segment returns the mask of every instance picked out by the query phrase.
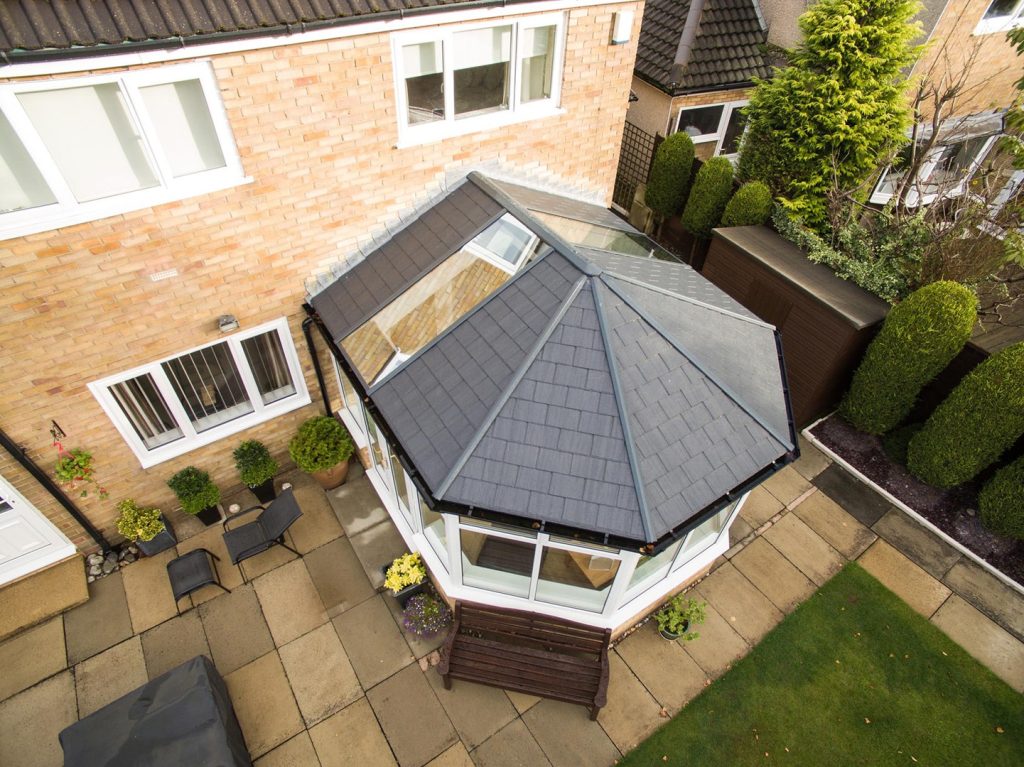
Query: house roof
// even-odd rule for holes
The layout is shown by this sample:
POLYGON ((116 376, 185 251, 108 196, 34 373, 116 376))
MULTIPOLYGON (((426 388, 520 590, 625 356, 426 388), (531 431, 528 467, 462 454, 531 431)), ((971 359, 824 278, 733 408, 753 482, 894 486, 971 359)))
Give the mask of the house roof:
POLYGON ((767 34, 756 0, 706 0, 689 62, 681 72, 675 71, 673 65, 677 48, 690 6, 690 0, 647 0, 645 5, 635 67, 636 74, 662 90, 674 95, 695 91, 716 89, 749 82, 754 77, 767 78, 772 70, 764 51, 767 34))
MULTIPOLYGON (((749 313, 686 265, 646 255, 625 255, 570 243, 565 234, 579 239, 586 226, 603 230, 612 214, 600 207, 471 174, 465 182, 350 271, 376 260, 375 272, 401 274, 409 255, 392 243, 426 238, 438 211, 452 211, 472 200, 496 215, 512 215, 546 243, 527 264, 386 377, 361 382, 375 410, 434 500, 464 508, 480 509, 640 544, 654 544, 695 524, 794 456, 796 447, 786 398, 776 330, 749 313)), ((356 370, 346 343, 356 332, 357 319, 349 319, 337 308, 363 300, 364 283, 343 276, 310 300, 352 370, 356 370)), ((482 219, 466 219, 459 248, 476 236, 482 219)), ((615 230, 639 239, 643 236, 616 217, 615 230)))

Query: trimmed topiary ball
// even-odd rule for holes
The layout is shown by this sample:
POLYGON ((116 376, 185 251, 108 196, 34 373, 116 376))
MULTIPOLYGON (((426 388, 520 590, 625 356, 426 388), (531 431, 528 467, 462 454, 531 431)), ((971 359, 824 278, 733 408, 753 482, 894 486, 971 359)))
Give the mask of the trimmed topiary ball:
POLYGON ((697 173, 681 218, 682 225, 688 232, 701 239, 709 239, 713 230, 719 223, 732 192, 733 172, 733 165, 726 157, 713 157, 704 163, 697 173))
POLYGON ((977 317, 977 299, 969 289, 955 282, 941 281, 920 288, 891 310, 878 334, 868 348, 853 378, 850 389, 839 408, 839 414, 859 430, 875 435, 887 433, 901 423, 913 407, 922 388, 945 368, 966 344, 977 317))
POLYGON ((684 203, 689 186, 695 150, 692 140, 687 133, 678 132, 667 137, 658 148, 653 161, 647 186, 645 200, 647 206, 655 213, 663 217, 678 214, 684 203))
POLYGON ((985 528, 998 535, 1024 540, 1024 456, 1000 469, 995 474, 983 487, 978 500, 981 521, 985 528))
POLYGON ((773 202, 771 193, 767 185, 759 181, 750 181, 742 185, 731 198, 727 204, 720 223, 721 227, 750 226, 761 225, 765 223, 771 215, 773 202))

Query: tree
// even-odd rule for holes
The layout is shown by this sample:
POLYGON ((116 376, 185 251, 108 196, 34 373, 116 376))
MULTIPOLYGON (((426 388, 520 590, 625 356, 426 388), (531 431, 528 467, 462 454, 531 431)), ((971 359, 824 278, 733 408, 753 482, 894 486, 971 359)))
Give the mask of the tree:
POLYGON ((921 33, 919 25, 909 23, 920 6, 913 0, 821 0, 799 18, 804 41, 794 50, 789 67, 777 69, 772 80, 759 81, 747 109, 747 131, 741 146, 739 172, 741 179, 764 181, 787 209, 819 232, 827 228, 829 195, 832 189, 855 189, 874 173, 890 151, 906 142, 905 132, 910 122, 904 91, 903 68, 913 61, 920 50, 910 42, 921 33))
POLYGON ((645 203, 654 213, 662 218, 679 213, 686 199, 691 175, 695 149, 691 138, 686 133, 678 132, 666 138, 658 148, 653 161, 645 196, 645 203))
POLYGON ((721 227, 760 225, 765 223, 771 215, 773 202, 769 188, 763 182, 753 181, 742 185, 731 198, 727 204, 721 220, 721 227))
POLYGON ((705 162, 696 175, 681 218, 681 222, 684 228, 699 239, 709 239, 713 230, 719 223, 728 202, 732 195, 733 169, 731 161, 724 157, 712 157, 705 162))

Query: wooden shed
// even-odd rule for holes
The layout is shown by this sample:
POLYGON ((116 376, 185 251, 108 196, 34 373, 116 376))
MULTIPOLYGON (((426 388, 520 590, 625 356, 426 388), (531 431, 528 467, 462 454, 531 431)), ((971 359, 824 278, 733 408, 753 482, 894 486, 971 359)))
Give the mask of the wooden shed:
POLYGON ((841 398, 864 351, 888 312, 889 304, 852 283, 841 279, 825 266, 810 262, 799 248, 767 227, 749 226, 716 229, 702 274, 754 313, 780 329, 796 425, 802 428, 834 407, 841 398))

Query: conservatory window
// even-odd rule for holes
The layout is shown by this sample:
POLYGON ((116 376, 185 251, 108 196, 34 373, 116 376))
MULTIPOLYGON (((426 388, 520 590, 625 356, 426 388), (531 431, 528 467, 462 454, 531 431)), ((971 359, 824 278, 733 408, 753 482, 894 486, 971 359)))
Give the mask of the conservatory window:
POLYGON ((586 551, 572 550, 556 547, 549 543, 543 546, 535 596, 537 601, 596 612, 603 610, 620 565, 620 560, 601 550, 586 551))
POLYGON ((518 534, 496 534, 473 528, 461 527, 460 533, 463 579, 464 585, 525 598, 529 596, 536 544, 536 537, 518 534))
POLYGON ((420 511, 422 530, 431 547, 447 568, 448 566, 447 539, 445 517, 428 506, 423 498, 417 494, 420 511))

